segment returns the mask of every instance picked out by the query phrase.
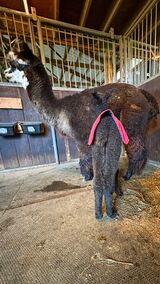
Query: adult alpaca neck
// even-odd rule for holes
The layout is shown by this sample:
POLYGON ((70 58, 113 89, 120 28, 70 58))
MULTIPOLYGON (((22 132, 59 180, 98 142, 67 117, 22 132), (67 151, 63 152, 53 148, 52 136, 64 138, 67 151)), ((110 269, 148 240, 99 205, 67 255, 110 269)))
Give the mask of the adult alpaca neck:
POLYGON ((42 63, 35 56, 35 59, 32 64, 27 66, 24 70, 24 72, 28 80, 29 84, 27 88, 27 91, 30 99, 35 106, 38 111, 38 112, 42 113, 45 118, 46 119, 53 124, 56 124, 56 119, 58 115, 59 109, 59 105, 58 101, 55 97, 52 90, 52 85, 47 74, 45 69, 42 63))
POLYGON ((17 49, 16 42, 13 48, 8 54, 8 59, 10 63, 11 67, 18 69, 20 71, 24 71, 24 73, 27 78, 29 85, 27 86, 27 90, 29 97, 33 104, 40 114, 43 114, 44 118, 53 124, 56 124, 56 118, 59 112, 59 107, 60 103, 58 101, 54 96, 52 89, 52 85, 45 69, 43 65, 39 59, 32 52, 26 43, 20 41, 17 49))

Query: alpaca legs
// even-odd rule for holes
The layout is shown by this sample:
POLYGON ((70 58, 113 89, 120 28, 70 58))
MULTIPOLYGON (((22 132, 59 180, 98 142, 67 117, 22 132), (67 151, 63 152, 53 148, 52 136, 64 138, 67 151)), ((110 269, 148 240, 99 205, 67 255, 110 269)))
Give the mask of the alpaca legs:
POLYGON ((138 136, 136 137, 131 137, 128 145, 125 146, 128 158, 128 166, 125 176, 124 174, 124 179, 127 180, 129 180, 133 174, 140 174, 145 165, 147 161, 147 150, 145 146, 144 138, 140 136, 138 138, 138 136))
POLYGON ((91 151, 88 151, 88 155, 87 153, 83 158, 80 158, 79 163, 81 175, 82 175, 85 181, 88 181, 93 179, 93 171, 92 160, 92 156, 90 154, 91 151))
POLYGON ((93 161, 94 179, 93 184, 95 199, 95 215, 96 219, 102 219, 103 216, 102 211, 102 206, 103 196, 104 196, 106 204, 106 213, 108 217, 112 218, 116 217, 116 215, 112 210, 112 194, 115 190, 115 186, 116 180, 115 182, 116 174, 118 178, 117 166, 118 162, 118 158, 116 156, 115 161, 112 156, 112 152, 104 146, 100 146, 94 145, 92 150, 93 158, 92 156, 93 161), (110 161, 112 161, 111 165, 110 161), (111 157, 108 156, 111 155, 111 157))
POLYGON ((102 219, 103 215, 102 213, 102 209, 103 193, 103 188, 95 185, 94 188, 95 204, 95 217, 98 221, 98 219, 102 219))
MULTIPOLYGON (((128 167, 126 172, 124 176, 123 176, 125 180, 129 180, 134 174, 140 174, 144 167, 147 161, 147 150, 145 146, 145 142, 143 137, 139 135, 135 136, 137 137, 130 137, 129 144, 125 146, 128 158, 128 167)), ((80 171, 85 180, 92 180, 93 178, 93 173, 92 158, 89 150, 88 153, 81 158, 79 163, 80 167, 80 171)))
POLYGON ((95 200, 95 218, 98 219, 102 219, 103 216, 102 211, 103 192, 104 182, 103 173, 103 169, 104 151, 104 147, 100 146, 94 145, 92 149, 92 154, 93 168, 94 176, 93 185, 95 200))
POLYGON ((123 196, 123 192, 119 186, 119 168, 116 173, 115 180, 115 192, 117 196, 118 197, 122 197, 123 196))
MULTIPOLYGON (((81 175, 84 177, 85 181, 88 181, 93 179, 93 172, 92 157, 90 152, 92 151, 88 151, 88 154, 87 152, 85 156, 84 154, 82 159, 81 157, 79 163, 81 175)), ((117 197, 119 197, 123 196, 123 193, 119 187, 118 179, 119 173, 119 169, 118 169, 116 174, 115 181, 115 190, 114 190, 117 195, 117 197)))
POLYGON ((117 216, 117 213, 115 212, 113 212, 112 207, 112 192, 109 192, 107 189, 104 193, 105 202, 106 204, 106 213, 107 217, 109 217, 113 219, 117 216))

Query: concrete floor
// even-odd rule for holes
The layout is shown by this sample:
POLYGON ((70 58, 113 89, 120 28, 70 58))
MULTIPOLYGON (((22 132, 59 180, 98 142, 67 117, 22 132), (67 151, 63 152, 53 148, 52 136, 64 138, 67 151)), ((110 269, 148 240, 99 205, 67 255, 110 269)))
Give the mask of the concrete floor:
POLYGON ((50 284, 121 284, 156 284, 160 283, 160 164, 149 163, 141 177, 135 177, 129 182, 120 181, 125 196, 117 200, 116 204, 119 214, 118 220, 102 222, 97 222, 94 217, 94 201, 91 183, 84 183, 80 175, 77 161, 58 166, 54 165, 30 169, 0 172, 0 254, 0 283, 11 284, 45 283, 50 284))

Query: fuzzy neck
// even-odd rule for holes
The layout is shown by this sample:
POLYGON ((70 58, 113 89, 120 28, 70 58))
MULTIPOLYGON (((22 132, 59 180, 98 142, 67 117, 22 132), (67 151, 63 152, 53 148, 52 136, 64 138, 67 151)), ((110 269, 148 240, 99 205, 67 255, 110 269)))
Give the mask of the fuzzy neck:
POLYGON ((26 70, 24 71, 27 78, 29 82, 29 84, 27 88, 28 94, 30 99, 40 114, 43 114, 44 118, 51 122, 51 123, 56 125, 56 118, 58 114, 58 101, 55 97, 52 90, 52 85, 47 74, 45 69, 41 62, 36 58, 35 57, 33 64, 26 68, 26 70))

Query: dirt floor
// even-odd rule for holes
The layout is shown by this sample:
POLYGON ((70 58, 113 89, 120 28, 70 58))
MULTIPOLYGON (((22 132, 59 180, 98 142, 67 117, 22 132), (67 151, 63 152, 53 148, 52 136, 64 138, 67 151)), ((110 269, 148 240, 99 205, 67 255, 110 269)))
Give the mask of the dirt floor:
POLYGON ((91 183, 84 182, 80 175, 77 161, 58 166, 54 165, 23 170, 0 172, 0 272, 0 283, 11 284, 38 284, 86 284, 156 284, 160 283, 160 164, 150 162, 141 177, 135 177, 129 182, 120 181, 124 194, 122 198, 116 200, 116 206, 120 217, 114 221, 97 222, 94 217, 94 198, 91 183))

